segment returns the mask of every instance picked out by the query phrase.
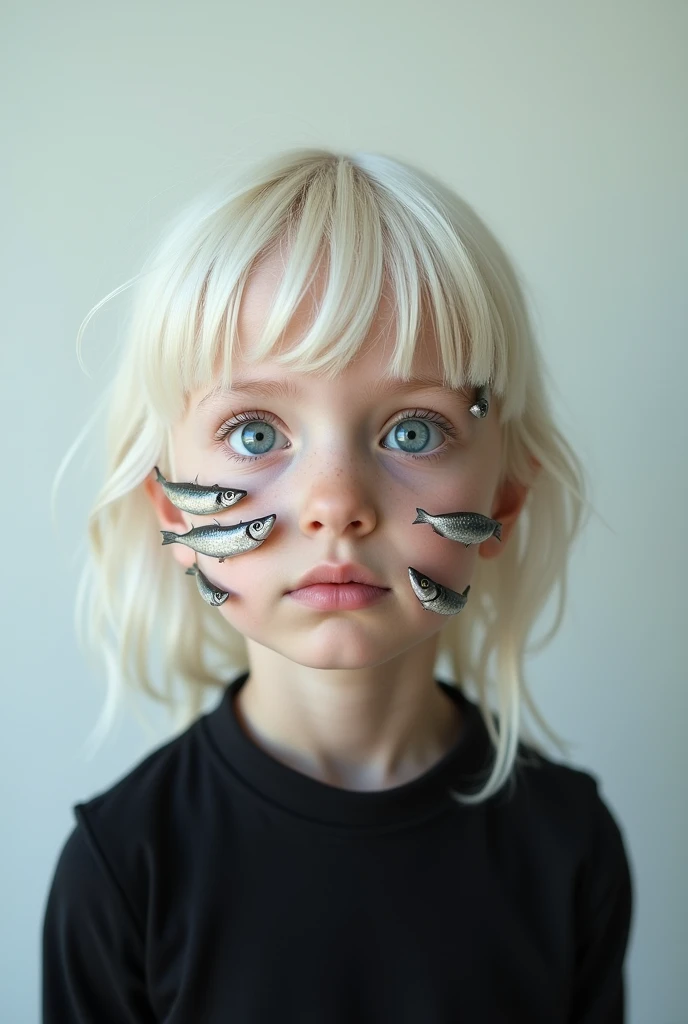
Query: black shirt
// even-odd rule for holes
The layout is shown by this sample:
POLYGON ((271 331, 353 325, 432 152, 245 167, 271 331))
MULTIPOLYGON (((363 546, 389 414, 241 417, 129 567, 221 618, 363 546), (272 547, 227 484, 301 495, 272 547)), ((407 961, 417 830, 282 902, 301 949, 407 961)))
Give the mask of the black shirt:
POLYGON ((381 791, 350 791, 325 784, 277 761, 250 739, 237 720, 232 699, 248 676, 235 678, 215 708, 151 754, 108 790, 74 807, 77 823, 62 848, 48 895, 43 926, 43 1024, 312 1024, 622 1024, 625 998, 624 961, 631 921, 633 886, 622 832, 601 796, 595 776, 543 757, 522 742, 511 784, 477 807, 461 806, 446 793, 451 787, 474 793, 484 784, 494 753, 478 706, 452 685, 437 681, 463 708, 464 728, 456 744, 435 766, 407 784, 381 791))

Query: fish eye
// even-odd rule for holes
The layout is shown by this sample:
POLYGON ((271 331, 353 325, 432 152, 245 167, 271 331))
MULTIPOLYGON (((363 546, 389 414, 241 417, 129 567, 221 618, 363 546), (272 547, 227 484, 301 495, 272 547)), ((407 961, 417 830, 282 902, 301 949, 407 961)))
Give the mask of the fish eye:
POLYGON ((238 454, 248 456, 265 454, 272 450, 278 435, 283 441, 287 440, 279 430, 267 421, 256 419, 242 424, 231 432, 228 437, 228 442, 238 454))
POLYGON ((419 582, 422 588, 426 588, 429 586, 429 582, 427 579, 423 579, 419 582))
POLYGON ((411 453, 419 452, 433 449, 440 446, 444 440, 443 432, 429 420, 409 417, 400 421, 394 425, 383 440, 383 445, 386 447, 411 453), (437 435, 436 443, 430 448, 426 449, 433 432, 437 435))

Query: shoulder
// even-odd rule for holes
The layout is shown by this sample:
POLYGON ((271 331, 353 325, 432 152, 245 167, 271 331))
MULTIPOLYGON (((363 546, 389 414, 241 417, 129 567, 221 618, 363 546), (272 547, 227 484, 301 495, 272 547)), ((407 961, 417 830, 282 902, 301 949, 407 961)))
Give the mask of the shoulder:
POLYGON ((537 848, 537 877, 550 905, 559 906, 559 920, 567 922, 570 933, 572 974, 570 1011, 572 1020, 622 1020, 625 1002, 624 963, 633 921, 635 898, 635 886, 626 834, 604 793, 600 777, 592 771, 557 762, 528 748, 516 773, 516 790, 521 796, 513 800, 527 809, 526 819, 534 834, 533 842, 537 848))
POLYGON ((161 851, 178 849, 176 840, 181 831, 191 835, 194 827, 191 817, 202 803, 202 794, 207 785, 208 761, 201 735, 201 722, 199 718, 181 734, 160 745, 106 789, 73 806, 75 824, 61 851, 55 873, 55 884, 61 891, 74 893, 79 887, 81 879, 88 878, 91 893, 99 890, 127 907, 139 927, 143 924, 136 909, 144 906, 152 876, 159 870, 161 851))
POLYGON ((199 764, 203 759, 203 746, 200 735, 200 718, 183 732, 161 744, 141 759, 107 788, 74 805, 74 811, 78 821, 90 825, 95 829, 118 833, 125 823, 130 834, 140 827, 153 826, 172 803, 177 804, 183 796, 184 789, 193 786, 199 764))
POLYGON ((587 899, 593 908, 600 906, 612 891, 618 891, 630 902, 632 883, 627 836, 618 816, 612 809, 600 776, 591 770, 553 760, 522 742, 519 746, 519 756, 514 769, 513 783, 502 806, 513 804, 529 829, 538 835, 542 848, 552 851, 567 849, 573 856, 577 892, 587 892, 587 899))
POLYGON ((105 856, 90 830, 78 821, 69 833, 60 850, 52 876, 44 910, 43 943, 57 945, 78 934, 80 926, 91 928, 99 921, 114 935, 115 930, 128 930, 132 943, 138 942, 143 934, 143 922, 127 890, 105 856))
MULTIPOLYGON (((592 770, 554 759, 525 737, 519 736, 511 769, 504 783, 485 805, 490 814, 495 814, 513 834, 523 833, 525 837, 536 837, 543 844, 559 843, 582 856, 603 846, 609 846, 617 860, 625 855, 623 831, 606 798, 600 776, 592 770)), ((461 699, 465 701, 475 722, 480 768, 473 777, 471 795, 475 794, 484 785, 495 766, 496 750, 492 744, 481 709, 477 701, 463 694, 461 699)), ((496 731, 500 731, 499 715, 493 710, 492 717, 496 731)))
POLYGON ((621 831, 604 794, 601 777, 592 770, 575 765, 554 760, 525 743, 520 742, 514 770, 514 789, 520 788, 522 798, 527 805, 545 812, 555 820, 575 820, 576 824, 586 830, 621 831))

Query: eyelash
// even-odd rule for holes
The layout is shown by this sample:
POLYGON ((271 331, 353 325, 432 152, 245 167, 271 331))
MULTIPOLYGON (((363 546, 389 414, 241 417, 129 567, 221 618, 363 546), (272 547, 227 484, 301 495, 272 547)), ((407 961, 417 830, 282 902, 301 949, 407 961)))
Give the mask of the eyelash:
MULTIPOLYGON (((277 418, 270 412, 259 410, 236 412, 229 420, 225 421, 215 434, 214 442, 218 448, 223 448, 227 458, 243 463, 252 462, 266 457, 265 455, 245 456, 228 449, 224 442, 226 437, 231 434, 234 429, 243 422, 263 421, 277 427, 277 418)), ((450 439, 455 442, 459 440, 458 431, 441 414, 420 409, 409 410, 399 413, 388 429, 386 433, 393 429, 397 424, 408 419, 424 419, 429 420, 437 424, 450 439)), ((441 458, 448 446, 446 442, 440 448, 426 454, 422 455, 401 451, 405 455, 411 458, 429 461, 441 458)), ((398 450, 385 447, 384 450, 398 450)))
POLYGON ((252 462, 265 457, 266 455, 244 456, 229 449, 224 444, 225 439, 241 422, 253 422, 257 420, 269 423, 277 428, 276 418, 269 412, 258 410, 234 413, 231 418, 223 423, 216 433, 214 439, 218 447, 223 449, 227 458, 243 463, 252 462))
MULTIPOLYGON (((454 442, 459 441, 459 434, 452 424, 440 414, 432 411, 420 409, 411 409, 400 412, 390 425, 386 433, 393 429, 398 423, 410 419, 429 420, 434 423, 454 442)), ((413 459, 429 461, 439 459, 446 453, 448 446, 446 440, 440 447, 426 454, 417 454, 401 451, 405 455, 413 459)), ((385 450, 397 450, 395 449, 385 448, 385 450)))

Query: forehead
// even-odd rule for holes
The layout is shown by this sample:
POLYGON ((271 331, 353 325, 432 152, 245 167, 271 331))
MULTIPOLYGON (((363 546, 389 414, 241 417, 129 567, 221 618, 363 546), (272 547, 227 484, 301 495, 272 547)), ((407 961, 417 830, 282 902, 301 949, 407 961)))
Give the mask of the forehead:
MULTIPOLYGON (((235 374, 242 372, 250 363, 252 377, 260 364, 251 363, 253 350, 270 313, 274 299, 285 272, 286 258, 283 251, 276 251, 267 256, 251 270, 242 294, 237 319, 237 332, 232 361, 235 374)), ((352 373, 371 373, 378 377, 384 375, 394 352, 397 331, 396 302, 390 279, 385 278, 378 306, 370 328, 355 358, 348 366, 352 373)), ((294 347, 305 335, 319 312, 328 274, 328 262, 326 256, 314 272, 310 287, 300 300, 269 360, 294 347)), ((412 372, 414 376, 442 380, 442 364, 434 330, 426 309, 422 309, 420 326, 414 353, 412 372)), ((280 374, 293 374, 295 370, 283 365, 278 367, 280 374)))

